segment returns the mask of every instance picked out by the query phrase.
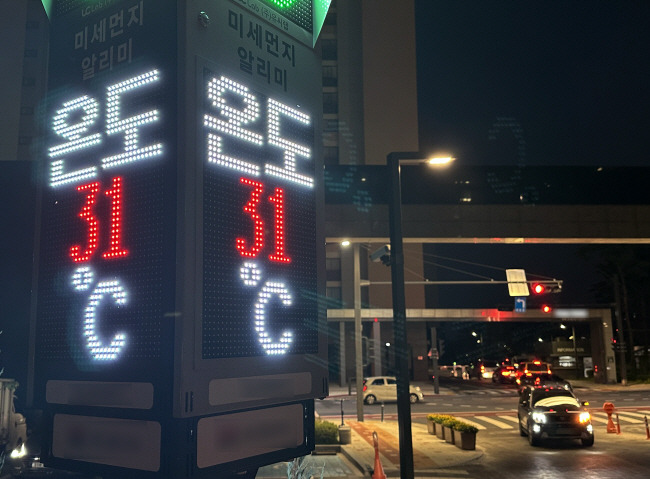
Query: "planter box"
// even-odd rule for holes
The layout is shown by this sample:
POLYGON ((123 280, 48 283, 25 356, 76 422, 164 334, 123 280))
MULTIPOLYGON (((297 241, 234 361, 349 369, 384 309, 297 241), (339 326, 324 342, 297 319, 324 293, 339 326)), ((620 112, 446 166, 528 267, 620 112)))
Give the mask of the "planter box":
POLYGON ((341 446, 338 444, 316 444, 312 455, 335 455, 341 452, 341 446))
POLYGON ((445 428, 440 424, 436 424, 435 431, 436 437, 442 440, 446 439, 445 438, 444 432, 445 434, 445 428))
POLYGON ((428 420, 427 421, 427 427, 428 433, 432 435, 436 435, 436 423, 432 421, 428 420))
POLYGON ((454 431, 451 427, 444 426, 444 438, 447 443, 455 444, 454 443, 454 431))
POLYGON ((465 450, 475 450, 476 440, 476 433, 470 432, 461 432, 454 430, 453 432, 454 440, 454 444, 459 448, 465 450))

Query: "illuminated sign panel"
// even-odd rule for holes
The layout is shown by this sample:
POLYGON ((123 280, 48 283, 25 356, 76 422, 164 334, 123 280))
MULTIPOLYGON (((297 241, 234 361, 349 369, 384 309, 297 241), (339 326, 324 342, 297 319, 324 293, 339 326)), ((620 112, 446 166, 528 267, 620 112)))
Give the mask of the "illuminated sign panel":
POLYGON ((175 170, 176 157, 174 32, 175 1, 134 0, 117 2, 56 3, 51 41, 52 57, 46 127, 48 131, 42 162, 42 201, 36 327, 36 360, 37 393, 49 378, 155 380, 149 371, 152 364, 171 364, 172 357, 164 344, 173 340, 173 327, 165 313, 174 310, 174 255, 176 200, 175 170), (156 35, 163 28, 169 36, 156 35))
POLYGON ((205 87, 204 122, 206 160, 204 166, 204 246, 203 359, 237 356, 317 353, 317 298, 312 293, 317 290, 316 263, 315 189, 314 130, 312 115, 302 109, 282 102, 224 74, 205 68, 202 75, 205 87), (224 331, 228 331, 229 341, 222 341, 224 331))
POLYGON ((266 21, 278 29, 310 47, 315 45, 325 20, 331 0, 233 0, 240 6, 247 9, 255 16, 266 21))
POLYGON ((276 462, 308 453, 313 444, 313 398, 327 395, 324 289, 324 233, 316 218, 323 212, 322 158, 318 142, 321 112, 320 61, 312 50, 231 0, 197 0, 200 4, 171 0, 62 0, 53 6, 49 88, 41 166, 41 208, 34 326, 33 395, 37 405, 49 411, 55 460, 67 468, 93 455, 96 464, 153 471, 160 467, 160 477, 181 477, 170 471, 200 450, 202 467, 222 467, 236 457, 217 453, 210 442, 224 423, 246 435, 262 413, 295 423, 290 445, 282 434, 268 433, 258 437, 259 457, 250 463, 276 462), (147 441, 149 425, 153 431, 144 456, 104 447, 105 431, 132 430, 137 441, 147 441), (177 434, 180 428, 194 428, 191 418, 203 417, 197 443, 189 443, 177 434), (197 11, 210 18, 206 25, 196 21, 197 11), (85 448, 77 447, 78 437, 89 438, 85 448), (185 52, 176 51, 182 36, 185 52))

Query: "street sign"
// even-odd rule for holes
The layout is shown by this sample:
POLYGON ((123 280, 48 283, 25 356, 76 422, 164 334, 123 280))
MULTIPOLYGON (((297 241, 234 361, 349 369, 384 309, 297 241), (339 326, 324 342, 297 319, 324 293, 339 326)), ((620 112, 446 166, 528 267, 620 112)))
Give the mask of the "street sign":
POLYGON ((524 296, 528 296, 529 292, 526 277, 525 270, 521 269, 507 269, 506 273, 508 284, 509 295, 515 297, 524 296))
POLYGON ((526 298, 524 297, 516 297, 515 300, 515 304, 514 308, 515 312, 517 312, 521 313, 526 312, 526 298))

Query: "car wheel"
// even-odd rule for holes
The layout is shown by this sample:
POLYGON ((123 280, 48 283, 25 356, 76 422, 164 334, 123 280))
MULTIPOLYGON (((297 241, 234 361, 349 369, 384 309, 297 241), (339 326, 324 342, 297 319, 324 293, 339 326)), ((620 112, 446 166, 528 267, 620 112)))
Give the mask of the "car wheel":
POLYGON ((530 446, 534 447, 539 445, 539 438, 534 436, 534 435, 530 430, 530 428, 529 427, 528 434, 528 439, 530 446))
POLYGON ((582 446, 586 447, 590 447, 593 446, 594 442, 594 437, 593 435, 590 437, 581 439, 582 446))
POLYGON ((376 397, 372 395, 368 395, 365 399, 366 404, 371 405, 375 403, 376 401, 376 397))
POLYGON ((409 399, 410 403, 413 404, 417 403, 419 399, 417 395, 415 394, 410 394, 409 399))

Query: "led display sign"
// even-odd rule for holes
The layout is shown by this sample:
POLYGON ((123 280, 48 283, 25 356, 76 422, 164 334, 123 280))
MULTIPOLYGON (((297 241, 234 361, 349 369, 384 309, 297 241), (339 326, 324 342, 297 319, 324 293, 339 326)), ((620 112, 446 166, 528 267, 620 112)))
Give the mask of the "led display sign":
POLYGON ((272 25, 279 30, 289 35, 312 48, 315 45, 326 17, 331 0, 233 0, 238 4, 272 25))
POLYGON ((175 41, 174 37, 150 38, 173 12, 174 2, 147 2, 131 0, 113 4, 86 3, 94 8, 91 16, 85 9, 72 7, 54 20, 51 44, 52 51, 70 52, 51 64, 47 122, 48 135, 43 156, 43 177, 36 328, 36 377, 49 377, 134 379, 151 376, 146 372, 152 363, 171 364, 171 357, 162 346, 173 339, 173 326, 164 316, 174 309, 175 280, 173 274, 176 199, 175 186, 176 141, 175 136, 175 64, 162 54, 155 54, 162 46, 173 53, 175 41))
POLYGON ((204 96, 203 130, 205 135, 204 200, 203 358, 255 355, 274 355, 292 353, 316 353, 318 345, 316 328, 318 309, 313 291, 317 289, 316 262, 315 192, 314 129, 312 116, 302 108, 284 103, 220 72, 203 68, 204 96), (223 341, 223 331, 229 331, 229 341, 223 341))
MULTIPOLYGON (((159 472, 161 477, 181 477, 173 472, 186 457, 196 457, 195 468, 237 468, 239 460, 254 454, 258 465, 307 454, 313 445, 313 398, 327 395, 324 326, 324 233, 316 218, 323 212, 322 158, 318 142, 321 111, 320 62, 313 50, 232 0, 198 0, 201 5, 173 0, 62 0, 53 4, 48 96, 41 164, 40 219, 33 318, 33 401, 52 417, 50 443, 44 447, 67 468, 88 461, 113 467, 159 472), (243 435, 266 414, 291 429, 258 437, 252 452, 226 452, 213 443, 223 424, 243 435), (105 443, 124 433, 146 443, 139 449, 111 448, 105 443), (177 435, 180 429, 194 431, 189 442, 177 435), (184 36, 184 53, 177 50, 178 39, 184 36), (196 22, 197 10, 211 22, 196 22)), ((311 1, 289 1, 273 8, 293 10, 311 1)))

